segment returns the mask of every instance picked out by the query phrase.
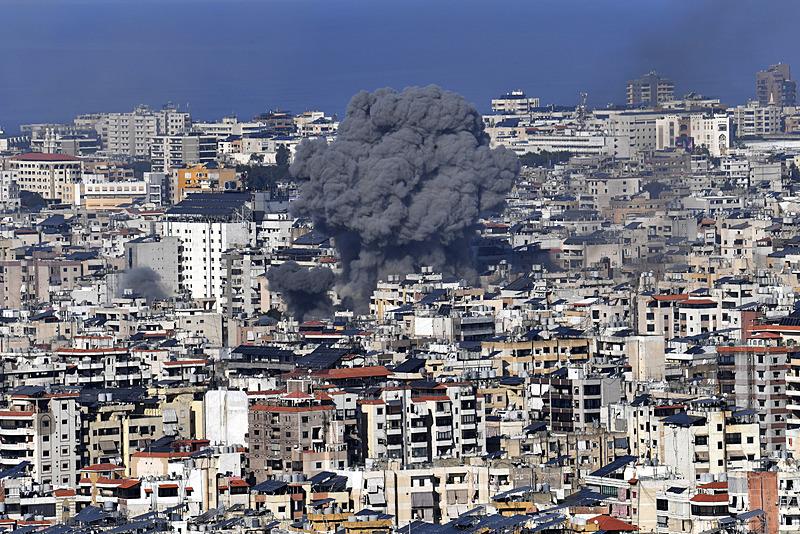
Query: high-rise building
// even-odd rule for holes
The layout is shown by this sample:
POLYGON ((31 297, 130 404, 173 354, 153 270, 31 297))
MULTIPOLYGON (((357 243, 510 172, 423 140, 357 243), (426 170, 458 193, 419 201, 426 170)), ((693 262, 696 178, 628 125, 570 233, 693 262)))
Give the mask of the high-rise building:
POLYGON ((647 105, 656 106, 674 99, 674 83, 670 80, 661 76, 653 71, 639 78, 627 82, 627 105, 647 105))
POLYGON ((781 63, 769 66, 768 69, 757 72, 756 77, 756 94, 758 102, 763 106, 772 104, 779 106, 794 106, 796 99, 796 82, 791 79, 791 71, 789 65, 781 63))
POLYGON ((191 123, 190 115, 186 112, 181 112, 171 107, 167 107, 161 110, 154 111, 145 106, 140 106, 132 112, 122 113, 109 113, 103 114, 96 118, 95 128, 102 138, 103 148, 108 154, 135 157, 148 157, 152 140, 159 135, 175 136, 188 130, 191 123))
POLYGON ((161 135, 154 137, 150 148, 151 168, 153 172, 168 172, 172 169, 180 168, 188 164, 203 164, 213 162, 216 156, 217 146, 217 141, 214 136, 197 134, 193 133, 174 135, 161 135))
POLYGON ((225 261, 224 252, 232 248, 250 245, 254 227, 251 228, 250 195, 246 193, 198 193, 189 196, 184 200, 167 211, 167 217, 164 227, 164 235, 179 238, 178 267, 178 284, 181 291, 197 299, 214 298, 219 309, 222 309, 225 283, 228 273, 225 261))

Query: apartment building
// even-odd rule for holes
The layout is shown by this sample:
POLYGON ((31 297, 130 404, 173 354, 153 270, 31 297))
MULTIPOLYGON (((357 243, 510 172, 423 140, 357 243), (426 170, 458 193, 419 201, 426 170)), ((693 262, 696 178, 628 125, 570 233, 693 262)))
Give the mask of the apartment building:
POLYGON ((198 162, 192 165, 188 160, 186 165, 172 168, 171 177, 171 202, 175 204, 185 199, 189 194, 198 193, 233 191, 240 189, 242 184, 239 175, 233 167, 220 167, 215 164, 206 162, 198 162))
POLYGON ((780 133, 781 129, 781 108, 773 104, 765 104, 755 101, 750 101, 746 104, 737 106, 728 110, 731 115, 731 122, 735 129, 735 135, 738 137, 748 137, 768 135, 780 133))
POLYGON ((315 395, 303 391, 301 387, 295 389, 290 386, 292 391, 250 406, 248 413, 249 444, 248 457, 250 467, 259 479, 274 473, 307 473, 312 475, 325 470, 342 469, 347 466, 347 451, 344 443, 343 426, 334 421, 335 407, 332 403, 317 399, 315 395))
POLYGON ((252 226, 249 203, 251 195, 242 193, 207 193, 192 195, 168 210, 164 226, 164 236, 175 237, 179 239, 178 272, 180 289, 193 298, 214 298, 217 306, 222 306, 227 268, 223 260, 224 252, 236 246, 249 245, 254 232, 252 226))
POLYGON ((65 203, 73 203, 74 186, 81 181, 82 163, 78 158, 63 154, 28 153, 12 157, 9 162, 13 180, 21 190, 36 193, 46 200, 56 200, 65 203))
POLYGON ((685 412, 680 412, 662 419, 659 428, 661 438, 657 446, 659 461, 673 469, 683 478, 690 481, 709 481, 719 477, 730 471, 751 469, 761 457, 761 435, 757 413, 751 410, 728 406, 721 399, 710 398, 692 401, 685 412))
POLYGON ((29 461, 33 467, 32 476, 38 483, 56 486, 69 486, 75 484, 80 466, 80 450, 78 445, 81 427, 79 410, 76 403, 77 395, 72 393, 47 393, 44 387, 22 386, 7 396, 5 408, 0 414, 0 464, 4 469, 17 466, 22 461, 29 461))
POLYGON ((649 106, 658 106, 666 102, 674 100, 674 94, 675 86, 672 81, 660 75, 653 70, 641 77, 628 81, 627 86, 626 97, 627 105, 632 106, 642 105, 649 106))
POLYGON ((380 399, 362 401, 359 405, 362 428, 363 453, 366 458, 379 459, 383 457, 399 460, 404 465, 419 464, 441 459, 478 456, 484 452, 486 440, 482 398, 478 397, 472 384, 454 384, 422 386, 416 388, 394 387, 384 388, 380 399))
POLYGON ((528 97, 522 90, 514 90, 491 100, 491 108, 493 112, 501 114, 525 114, 529 113, 535 108, 540 107, 540 99, 536 97, 528 97))
POLYGON ((173 169, 178 169, 187 165, 206 164, 212 163, 216 159, 217 144, 216 137, 192 132, 169 135, 158 135, 153 137, 150 146, 151 171, 156 172, 170 173, 173 169))
POLYGON ((794 106, 796 101, 797 86, 795 81, 791 77, 791 70, 788 64, 780 63, 769 67, 756 73, 756 96, 759 103, 763 106, 773 105, 778 106, 794 106))
POLYGON ((158 135, 176 136, 188 130, 191 124, 191 118, 188 112, 182 112, 172 107, 166 107, 156 111, 141 105, 131 112, 119 113, 105 113, 91 119, 102 140, 102 146, 104 151, 109 154, 137 158, 149 157, 153 139, 158 135))
MULTIPOLYGON (((794 349, 787 347, 747 345, 749 346, 722 346, 717 348, 718 358, 720 393, 727 396, 741 408, 757 412, 760 426, 760 441, 767 452, 778 455, 786 447, 785 431, 787 424, 787 371, 790 361, 798 354, 794 349)), ((752 340, 755 344, 761 340, 752 340)))

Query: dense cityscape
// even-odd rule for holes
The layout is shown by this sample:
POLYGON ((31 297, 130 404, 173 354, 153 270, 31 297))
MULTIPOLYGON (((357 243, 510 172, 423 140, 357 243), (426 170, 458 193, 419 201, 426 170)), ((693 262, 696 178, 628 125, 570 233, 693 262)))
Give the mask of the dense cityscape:
POLYGON ((357 93, 342 117, 326 110, 269 110, 254 117, 195 118, 185 107, 170 104, 80 115, 67 123, 30 123, 0 135, 0 531, 18 533, 441 534, 800 533, 800 182, 800 110, 789 64, 778 63, 753 74, 752 100, 735 103, 676 89, 676 83, 654 70, 618 88, 620 104, 591 108, 585 92, 545 105, 530 87, 485 99, 486 114, 457 94, 435 86, 357 93))

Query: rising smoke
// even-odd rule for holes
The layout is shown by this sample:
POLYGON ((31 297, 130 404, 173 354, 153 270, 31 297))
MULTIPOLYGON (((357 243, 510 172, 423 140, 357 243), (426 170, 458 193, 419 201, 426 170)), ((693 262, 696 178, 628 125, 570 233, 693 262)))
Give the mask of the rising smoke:
POLYGON ((501 206, 519 171, 518 156, 505 148, 491 149, 480 114, 462 97, 434 86, 409 88, 401 92, 383 88, 373 93, 361 92, 353 97, 335 140, 329 145, 323 140, 308 141, 299 146, 290 172, 305 183, 293 208, 296 215, 311 217, 316 227, 334 237, 342 259, 342 281, 338 289, 341 296, 357 309, 364 309, 378 280, 390 274, 402 274, 417 271, 422 265, 460 276, 474 276, 469 242, 481 213, 501 206))
POLYGON ((125 271, 122 275, 118 290, 118 296, 124 296, 133 295, 144 298, 149 302, 166 298, 167 295, 161 284, 161 278, 159 274, 152 269, 145 267, 137 267, 125 271))
POLYGON ((269 268, 266 275, 270 285, 270 290, 280 292, 283 299, 290 313, 297 319, 301 320, 309 318, 322 318, 330 316, 332 311, 332 302, 327 292, 333 287, 335 277, 333 271, 327 267, 304 268, 292 261, 269 268))

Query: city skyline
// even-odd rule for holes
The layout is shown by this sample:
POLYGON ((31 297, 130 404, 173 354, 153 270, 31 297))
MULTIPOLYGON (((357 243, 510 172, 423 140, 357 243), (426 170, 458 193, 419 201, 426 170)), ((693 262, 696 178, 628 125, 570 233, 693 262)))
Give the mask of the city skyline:
POLYGON ((636 9, 635 2, 545 2, 513 4, 514 18, 481 2, 438 3, 388 2, 376 8, 348 0, 334 3, 234 1, 222 7, 214 3, 173 1, 162 3, 122 0, 109 4, 88 0, 18 2, 12 0, 3 7, 15 23, 0 35, 0 44, 6 51, 6 75, 0 78, 0 126, 13 133, 21 123, 64 121, 81 113, 127 110, 139 104, 158 106, 171 101, 205 120, 235 114, 244 119, 271 108, 298 112, 315 108, 342 116, 350 96, 358 91, 435 84, 464 95, 484 112, 489 98, 519 87, 546 104, 574 105, 585 90, 593 107, 625 102, 625 81, 654 70, 676 82, 677 95, 693 91, 736 105, 756 96, 753 73, 777 62, 800 64, 800 54, 790 44, 792 15, 800 15, 800 5, 786 1, 761 5, 746 2, 731 13, 719 2, 701 2, 675 9, 671 2, 651 2, 647 10, 636 9), (752 30, 768 23, 772 31, 755 35, 752 30), (52 17, 41 18, 43 7, 52 17), (80 21, 89 21, 90 32, 80 21))

